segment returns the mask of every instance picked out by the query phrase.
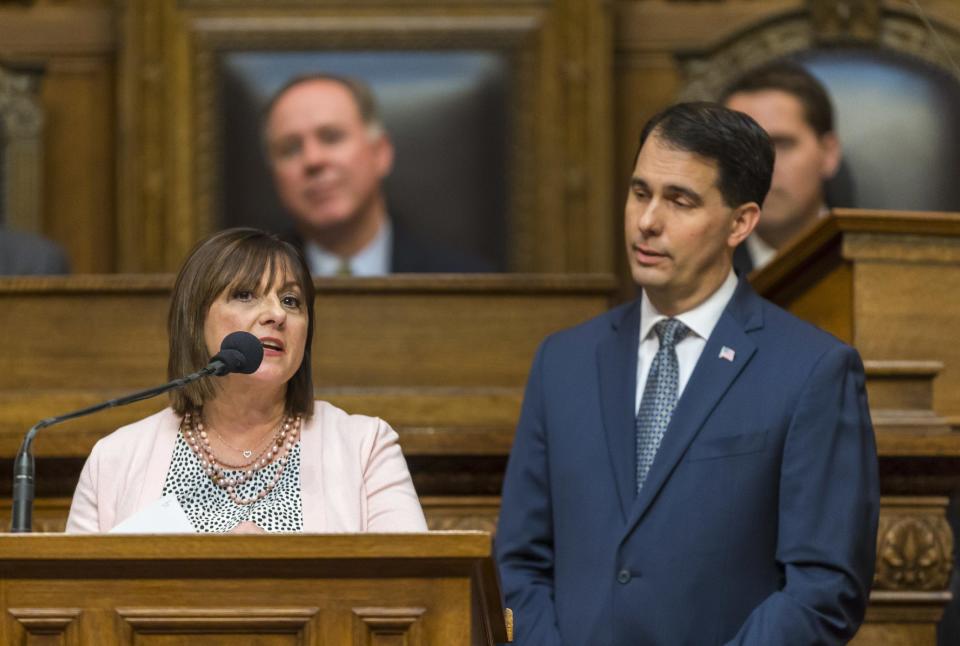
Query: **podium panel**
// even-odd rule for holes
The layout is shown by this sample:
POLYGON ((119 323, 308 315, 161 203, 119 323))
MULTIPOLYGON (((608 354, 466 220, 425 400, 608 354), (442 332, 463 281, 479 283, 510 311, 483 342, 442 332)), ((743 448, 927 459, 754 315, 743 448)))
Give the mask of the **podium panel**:
POLYGON ((481 532, 447 532, 426 534, 358 535, 130 536, 0 535, 0 594, 3 644, 132 644, 154 646, 188 643, 192 645, 367 645, 491 644, 508 640, 491 551, 491 535, 481 532))

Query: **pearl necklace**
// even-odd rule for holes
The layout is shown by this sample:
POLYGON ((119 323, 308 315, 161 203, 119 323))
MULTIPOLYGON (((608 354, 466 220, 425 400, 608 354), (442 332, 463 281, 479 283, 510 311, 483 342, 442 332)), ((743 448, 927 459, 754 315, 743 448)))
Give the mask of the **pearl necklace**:
POLYGON ((297 442, 301 425, 301 416, 286 416, 282 419, 272 442, 256 457, 249 463, 242 465, 230 465, 217 458, 211 446, 199 412, 186 412, 181 426, 181 430, 189 446, 193 449, 200 461, 205 472, 218 487, 225 491, 234 503, 243 506, 256 502, 268 495, 280 480, 286 466, 290 452, 297 442), (255 474, 275 460, 279 465, 272 480, 264 489, 251 498, 242 498, 237 495, 236 488, 248 481, 252 480, 255 474), (241 473, 235 477, 226 474, 229 468, 242 468, 241 473))

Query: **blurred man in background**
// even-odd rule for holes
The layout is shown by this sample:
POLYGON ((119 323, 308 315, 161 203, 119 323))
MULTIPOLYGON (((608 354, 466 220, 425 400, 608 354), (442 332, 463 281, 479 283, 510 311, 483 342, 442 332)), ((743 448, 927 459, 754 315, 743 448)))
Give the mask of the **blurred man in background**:
POLYGON ((755 231, 735 253, 735 267, 742 275, 767 264, 785 244, 828 210, 824 195, 824 182, 834 176, 840 164, 841 146, 834 130, 833 110, 830 99, 823 85, 800 65, 790 62, 780 61, 757 69, 747 74, 725 91, 722 101, 728 108, 742 112, 753 118, 771 136, 775 149, 775 165, 771 188, 763 205, 762 215, 755 231))
POLYGON ((273 179, 280 200, 295 222, 295 233, 289 237, 302 248, 313 275, 346 275, 369 276, 411 272, 470 272, 487 270, 481 261, 417 237, 389 216, 382 183, 391 171, 395 152, 381 120, 373 94, 368 87, 357 79, 321 74, 293 78, 273 96, 266 110, 264 136, 273 179))
POLYGON ((51 241, 36 235, 0 228, 0 275, 47 275, 66 274, 70 272, 69 262, 63 250, 51 241))

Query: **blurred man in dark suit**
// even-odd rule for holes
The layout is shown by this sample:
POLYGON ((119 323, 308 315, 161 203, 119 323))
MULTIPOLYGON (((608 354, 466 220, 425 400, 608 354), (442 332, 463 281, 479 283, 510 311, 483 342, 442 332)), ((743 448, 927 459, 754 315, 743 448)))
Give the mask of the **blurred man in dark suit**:
POLYGON ((264 137, 275 186, 281 202, 294 220, 296 231, 291 240, 301 246, 314 275, 347 275, 370 276, 410 272, 467 272, 488 270, 484 262, 418 237, 389 216, 382 183, 392 168, 395 151, 380 119, 372 91, 364 84, 353 78, 319 74, 294 78, 276 93, 267 106, 264 137))
POLYGON ((70 272, 70 268, 66 255, 60 247, 51 241, 36 235, 5 229, 0 229, 0 275, 45 275, 66 274, 70 272))
POLYGON ((776 152, 775 165, 771 188, 764 203, 762 216, 753 235, 738 249, 734 259, 736 269, 743 273, 765 266, 782 246, 826 212, 827 208, 824 195, 824 183, 837 172, 841 158, 841 146, 834 130, 832 105, 828 93, 821 83, 801 66, 791 62, 781 61, 764 66, 748 73, 724 92, 723 102, 726 106, 749 115, 771 136, 776 152))

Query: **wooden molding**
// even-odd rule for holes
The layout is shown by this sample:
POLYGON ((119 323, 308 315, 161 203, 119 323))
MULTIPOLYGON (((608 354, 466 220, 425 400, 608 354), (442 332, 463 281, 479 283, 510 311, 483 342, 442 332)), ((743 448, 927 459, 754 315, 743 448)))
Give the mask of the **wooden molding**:
POLYGON ((361 607, 353 608, 354 646, 385 646, 399 642, 407 646, 419 646, 423 643, 420 622, 427 609, 420 607, 361 607))
POLYGON ((255 633, 259 635, 294 635, 304 643, 310 643, 311 624, 317 620, 318 608, 222 607, 199 608, 195 607, 178 608, 167 606, 153 608, 117 608, 115 612, 121 634, 126 634, 126 643, 134 643, 144 635, 162 636, 203 634, 240 635, 255 633))
POLYGON ((38 642, 46 644, 58 644, 62 646, 80 646, 78 622, 83 612, 78 608, 67 608, 45 607, 43 608, 8 608, 7 613, 14 621, 14 642, 23 644, 38 642))

